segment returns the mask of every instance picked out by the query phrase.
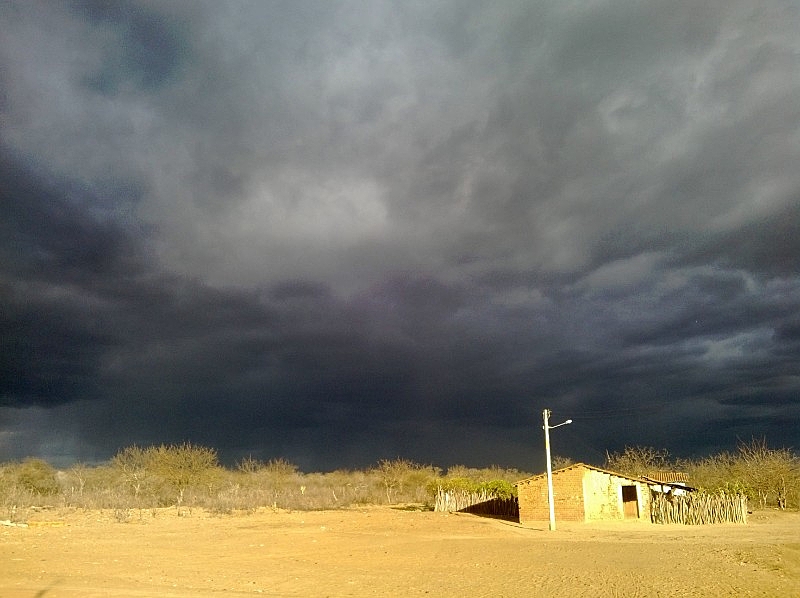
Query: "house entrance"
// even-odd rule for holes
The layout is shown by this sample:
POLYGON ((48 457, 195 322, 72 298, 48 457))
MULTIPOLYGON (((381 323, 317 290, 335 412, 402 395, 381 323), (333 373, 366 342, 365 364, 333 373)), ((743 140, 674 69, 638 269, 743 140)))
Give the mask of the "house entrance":
POLYGON ((639 518, 638 497, 637 486, 633 485, 625 485, 621 487, 622 489, 623 513, 624 518, 639 518))

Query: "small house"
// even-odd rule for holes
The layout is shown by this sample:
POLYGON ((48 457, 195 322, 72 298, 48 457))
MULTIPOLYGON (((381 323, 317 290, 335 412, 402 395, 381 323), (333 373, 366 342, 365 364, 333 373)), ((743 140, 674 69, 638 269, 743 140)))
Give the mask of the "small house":
MULTIPOLYGON (((579 521, 584 522, 618 520, 635 520, 650 521, 650 491, 648 483, 643 480, 581 463, 578 463, 552 472, 555 517, 557 521, 579 521)), ((543 473, 517 482, 520 524, 532 522, 549 520, 547 475, 543 473)))

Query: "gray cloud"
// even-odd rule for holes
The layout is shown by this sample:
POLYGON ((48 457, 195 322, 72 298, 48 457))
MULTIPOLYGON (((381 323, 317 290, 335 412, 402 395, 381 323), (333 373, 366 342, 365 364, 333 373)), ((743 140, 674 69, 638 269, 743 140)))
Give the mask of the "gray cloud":
POLYGON ((577 422, 560 432, 556 451, 595 461, 625 444, 646 443, 687 455, 729 448, 740 438, 766 435, 771 442, 797 445, 797 432, 800 180, 797 171, 799 12, 791 2, 682 3, 656 1, 602 4, 437 2, 416 5, 385 2, 171 3, 137 2, 6 3, 0 10, 4 33, 0 43, 0 257, 0 459, 35 453, 63 461, 106 458, 124 444, 189 440, 213 444, 228 461, 246 455, 285 456, 308 468, 359 466, 397 455, 441 464, 498 462, 535 469, 541 460, 537 424, 544 406, 577 422))

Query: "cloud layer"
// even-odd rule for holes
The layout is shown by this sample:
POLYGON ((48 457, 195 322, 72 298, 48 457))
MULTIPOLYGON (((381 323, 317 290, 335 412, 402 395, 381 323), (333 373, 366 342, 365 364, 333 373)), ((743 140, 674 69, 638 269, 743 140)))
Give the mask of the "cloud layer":
POLYGON ((132 2, 5 3, 0 10, 0 377, 0 459, 36 454, 58 461, 106 459, 124 445, 189 441, 216 446, 224 459, 283 456, 308 469, 360 466, 397 455, 442 465, 502 463, 535 470, 541 466, 541 409, 576 421, 554 437, 555 453, 596 461, 629 443, 662 446, 685 456, 732 448, 737 440, 764 435, 770 443, 797 446, 800 440, 800 107, 800 15, 794 2, 649 2, 270 2, 132 2))

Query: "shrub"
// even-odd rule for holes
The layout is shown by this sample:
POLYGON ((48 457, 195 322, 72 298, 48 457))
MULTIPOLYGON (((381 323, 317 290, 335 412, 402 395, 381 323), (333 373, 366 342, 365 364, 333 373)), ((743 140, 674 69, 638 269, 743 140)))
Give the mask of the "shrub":
POLYGON ((216 451, 210 448, 194 445, 188 442, 178 445, 164 445, 142 448, 134 445, 121 450, 111 461, 126 488, 132 492, 135 504, 140 504, 148 493, 152 503, 165 505, 175 503, 179 508, 183 503, 189 489, 208 494, 221 476, 216 451))
POLYGON ((218 476, 218 461, 216 451, 210 448, 194 445, 190 443, 185 443, 178 445, 163 445, 147 450, 147 468, 153 472, 174 494, 178 508, 183 503, 186 491, 191 488, 201 486, 212 485, 218 476))
POLYGON ((55 469, 44 460, 36 458, 28 458, 23 461, 17 469, 16 475, 18 484, 27 490, 37 495, 44 496, 48 496, 58 494, 61 489, 57 479, 55 469))
POLYGON ((504 480, 493 480, 479 484, 479 491, 482 491, 496 498, 505 499, 510 499, 517 496, 517 488, 512 484, 504 480))
POLYGON ((439 477, 439 470, 431 466, 421 465, 405 459, 398 458, 394 460, 383 460, 379 462, 378 467, 372 471, 377 475, 384 490, 389 504, 401 500, 408 502, 417 502, 425 499, 429 480, 439 477))
POLYGON ((466 478, 478 482, 484 482, 492 480, 504 480, 513 484, 520 480, 530 476, 531 474, 522 472, 514 468, 504 468, 496 465, 486 468, 471 468, 461 465, 458 465, 448 468, 446 478, 466 478))

